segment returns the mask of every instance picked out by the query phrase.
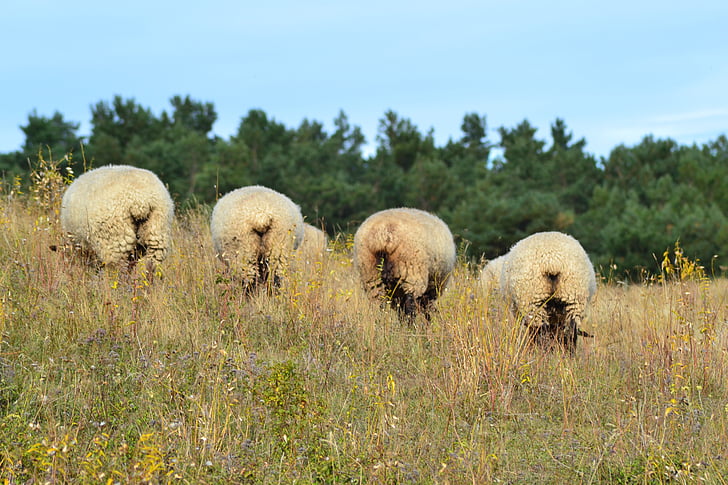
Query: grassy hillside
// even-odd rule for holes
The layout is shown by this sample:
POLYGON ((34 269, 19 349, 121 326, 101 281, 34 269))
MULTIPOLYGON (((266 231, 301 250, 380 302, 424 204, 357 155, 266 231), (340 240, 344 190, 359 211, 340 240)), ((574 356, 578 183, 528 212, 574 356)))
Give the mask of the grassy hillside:
POLYGON ((57 218, 62 182, 41 173, 30 193, 18 194, 4 188, 0 211, 0 478, 6 483, 566 483, 726 483, 728 474, 728 315, 728 282, 704 279, 680 258, 667 269, 683 268, 682 274, 638 285, 625 286, 601 283, 584 327, 596 338, 581 340, 574 357, 524 346, 522 328, 505 312, 501 301, 479 291, 476 268, 461 263, 430 324, 401 325, 394 314, 367 301, 352 270, 349 241, 339 238, 323 262, 297 261, 277 295, 246 298, 214 257, 205 209, 177 215, 174 252, 153 276, 138 268, 129 274, 89 268, 68 254, 47 249, 63 240, 57 218))

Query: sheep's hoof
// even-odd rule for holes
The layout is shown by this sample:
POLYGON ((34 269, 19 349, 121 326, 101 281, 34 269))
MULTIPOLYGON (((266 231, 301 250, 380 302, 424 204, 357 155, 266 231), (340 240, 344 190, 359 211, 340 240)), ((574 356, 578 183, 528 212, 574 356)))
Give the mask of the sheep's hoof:
POLYGON ((411 294, 407 294, 404 299, 403 306, 403 311, 405 315, 410 316, 414 316, 417 312, 417 304, 415 300, 411 294))

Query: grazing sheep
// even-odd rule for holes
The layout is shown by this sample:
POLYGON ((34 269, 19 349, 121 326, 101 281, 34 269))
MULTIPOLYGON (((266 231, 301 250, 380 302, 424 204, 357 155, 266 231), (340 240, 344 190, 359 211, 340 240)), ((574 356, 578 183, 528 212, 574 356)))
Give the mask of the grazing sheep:
POLYGON ((480 276, 480 282, 483 289, 487 292, 499 289, 501 274, 506 263, 507 259, 506 255, 502 255, 487 262, 487 264, 482 268, 480 276))
POLYGON ((328 240, 326 233, 322 230, 308 223, 304 223, 304 238, 297 250, 297 255, 307 263, 314 262, 319 262, 322 260, 327 248, 328 240))
POLYGON ((530 328, 532 334, 540 343, 551 344, 555 341, 571 352, 575 351, 577 335, 590 336, 579 329, 588 303, 596 291, 596 281, 593 267, 586 253, 578 241, 571 236, 558 232, 540 232, 525 238, 514 245, 507 255, 507 262, 502 269, 500 286, 515 313, 523 318, 524 323, 530 328))
POLYGON ((391 305, 408 318, 413 318, 417 311, 422 311, 428 320, 431 305, 444 288, 456 262, 456 249, 450 229, 440 218, 421 210, 408 208, 399 208, 380 211, 369 216, 356 231, 354 238, 354 262, 365 288, 373 299, 389 298, 391 305))
POLYGON ((132 264, 143 257, 151 263, 158 263, 165 259, 169 252, 172 239, 171 233, 174 214, 174 204, 166 188, 155 174, 147 170, 125 165, 106 165, 82 174, 68 187, 63 195, 60 216, 61 225, 72 241, 86 253, 93 256, 105 265, 132 264))
POLYGON ((240 276, 246 289, 251 289, 260 283, 279 283, 281 274, 294 250, 299 247, 304 237, 304 222, 299 207, 286 196, 272 189, 261 186, 249 186, 233 190, 218 200, 213 210, 210 224, 214 248, 220 258, 240 276))

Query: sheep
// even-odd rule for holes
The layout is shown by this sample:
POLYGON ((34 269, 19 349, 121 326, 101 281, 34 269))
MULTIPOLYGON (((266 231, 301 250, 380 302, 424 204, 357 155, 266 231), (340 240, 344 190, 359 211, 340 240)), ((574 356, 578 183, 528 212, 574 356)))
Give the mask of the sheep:
POLYGON ((86 172, 71 183, 62 197, 60 220, 62 228, 72 242, 86 254, 100 261, 102 265, 120 266, 124 264, 131 266, 143 257, 152 265, 163 261, 169 253, 172 240, 172 226, 174 215, 174 204, 167 189, 155 174, 148 170, 126 165, 107 165, 86 172))
POLYGON ((575 352, 577 336, 591 336, 579 328, 589 302, 596 291, 595 272, 586 252, 576 239, 559 231, 534 233, 516 243, 506 255, 506 261, 501 272, 500 287, 513 312, 528 326, 532 338, 543 344, 552 345, 555 341, 571 353, 575 352))
POLYGON ((270 188, 256 185, 236 189, 223 196, 214 206, 210 223, 213 244, 218 257, 241 278, 245 288, 250 291, 259 284, 272 284, 276 287, 280 282, 282 274, 292 253, 302 243, 304 236, 304 224, 300 208, 286 196, 270 188))
POLYGON ((506 255, 502 255, 487 262, 487 264, 482 268, 479 279, 482 287, 487 293, 493 290, 499 290, 500 277, 504 266, 505 266, 507 259, 506 255))
POLYGON ((360 225, 354 236, 353 255, 354 263, 366 291, 372 299, 389 299, 391 306, 411 321, 420 310, 429 321, 430 315, 429 310, 446 285, 456 261, 456 247, 451 233, 447 225, 435 215, 414 208, 395 208, 377 212, 371 215, 360 225))
POLYGON ((304 238, 297 250, 298 256, 302 258, 305 262, 319 262, 322 260, 327 248, 328 238, 325 232, 317 227, 304 222, 304 238))

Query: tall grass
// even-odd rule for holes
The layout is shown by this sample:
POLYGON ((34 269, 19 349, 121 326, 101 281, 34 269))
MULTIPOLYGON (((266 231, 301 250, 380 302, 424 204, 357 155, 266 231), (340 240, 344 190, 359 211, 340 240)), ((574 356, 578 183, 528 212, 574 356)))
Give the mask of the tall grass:
POLYGON ((584 328, 596 337, 581 340, 574 356, 532 348, 498 296, 483 293, 475 280, 476 268, 459 263, 448 291, 441 296, 431 322, 400 323, 396 314, 365 299, 350 260, 351 241, 340 235, 323 261, 295 260, 278 292, 245 296, 214 256, 208 228, 208 207, 178 213, 172 254, 153 275, 139 265, 130 273, 89 267, 68 252, 47 249, 64 241, 57 217, 63 183, 47 183, 57 172, 49 161, 34 173, 33 190, 25 194, 6 186, 0 206, 0 477, 6 483, 534 483, 725 483, 728 475, 727 312, 728 282, 707 279, 678 254, 663 267, 660 277, 638 285, 601 284, 584 328))

